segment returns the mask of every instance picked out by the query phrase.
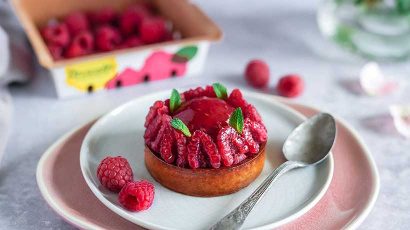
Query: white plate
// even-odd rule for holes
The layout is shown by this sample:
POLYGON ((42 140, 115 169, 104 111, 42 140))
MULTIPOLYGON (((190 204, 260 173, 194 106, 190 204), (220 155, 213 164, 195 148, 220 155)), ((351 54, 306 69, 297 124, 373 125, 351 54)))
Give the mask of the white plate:
MULTIPOLYGON (((271 99, 260 94, 244 92, 246 99, 258 109, 268 129, 268 135, 267 156, 264 168, 260 176, 248 187, 231 195, 211 198, 201 198, 184 195, 174 192, 162 186, 153 179, 145 168, 144 159, 144 145, 143 134, 145 130, 143 126, 148 109, 155 100, 169 98, 170 91, 148 95, 134 100, 114 110, 98 120, 88 132, 81 147, 80 160, 81 169, 86 182, 97 198, 111 210, 124 218, 141 226, 154 229, 206 229, 234 208, 252 192, 274 168, 284 161, 281 151, 284 140, 295 127, 305 119, 302 115, 271 99), (96 175, 96 170, 100 161, 108 155, 120 155, 128 159, 132 167, 135 180, 146 179, 154 183, 156 189, 154 203, 148 211, 140 212, 130 212, 123 208, 117 200, 117 194, 108 191, 101 186, 96 175)), ((303 169, 297 169, 287 173, 274 183, 271 188, 254 209, 249 216, 243 227, 245 229, 270 229, 291 221, 305 213, 317 203, 324 194, 330 183, 333 173, 333 157, 331 156, 321 164, 303 169)))

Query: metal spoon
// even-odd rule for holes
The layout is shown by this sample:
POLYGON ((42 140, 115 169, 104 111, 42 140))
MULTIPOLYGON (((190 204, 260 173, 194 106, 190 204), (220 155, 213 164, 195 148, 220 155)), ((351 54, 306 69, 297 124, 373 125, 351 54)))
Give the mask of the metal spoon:
POLYGON ((283 152, 287 161, 282 164, 272 172, 254 192, 243 202, 236 208, 209 229, 216 230, 239 229, 243 224, 246 218, 256 204, 269 188, 272 183, 280 176, 289 171, 296 168, 300 168, 320 163, 327 157, 334 143, 336 135, 336 124, 334 118, 330 115, 325 113, 321 113, 312 117, 301 124, 288 136, 283 146, 283 152))

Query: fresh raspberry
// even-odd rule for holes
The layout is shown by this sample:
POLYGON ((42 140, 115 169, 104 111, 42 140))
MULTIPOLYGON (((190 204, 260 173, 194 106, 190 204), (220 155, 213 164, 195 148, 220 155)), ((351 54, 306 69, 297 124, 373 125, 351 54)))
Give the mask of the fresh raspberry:
POLYGON ((207 154, 207 158, 209 159, 209 162, 213 169, 214 168, 219 168, 220 166, 221 157, 217 149, 217 147, 216 145, 210 136, 204 132, 199 130, 194 131, 194 135, 198 135, 202 146, 203 151, 207 154))
POLYGON ((178 154, 176 164, 178 167, 182 167, 182 168, 186 167, 187 163, 186 160, 187 154, 187 150, 186 146, 187 140, 184 134, 174 129, 173 132, 175 141, 176 141, 177 150, 178 154))
POLYGON ((192 99, 203 96, 205 90, 201 87, 198 87, 194 89, 191 89, 182 93, 182 94, 184 97, 186 101, 192 100, 192 99))
POLYGON ((96 32, 96 48, 101 51, 110 51, 115 49, 120 45, 122 40, 121 35, 117 29, 111 26, 106 25, 98 28, 96 32))
POLYGON ((45 42, 49 45, 54 45, 62 47, 66 47, 69 44, 70 40, 70 35, 66 24, 64 23, 55 23, 51 22, 41 30, 42 37, 44 38, 45 42))
POLYGON ((85 31, 86 32, 82 32, 74 37, 72 42, 65 52, 65 57, 70 58, 91 54, 94 50, 94 38, 91 32, 85 31))
POLYGON ((301 94, 304 88, 304 83, 302 79, 299 75, 293 74, 291 75, 287 75, 281 78, 278 83, 277 88, 278 93, 282 96, 289 97, 295 97, 301 94))
POLYGON ((114 192, 118 192, 122 189, 124 185, 133 180, 133 173, 131 168, 127 160, 121 156, 113 157, 109 156, 102 160, 97 169, 97 176, 101 184, 106 188, 114 192))
POLYGON ((88 15, 88 17, 90 21, 93 25, 107 25, 105 24, 113 25, 117 18, 117 13, 112 8, 108 7, 104 8, 103 8, 95 12, 90 12, 88 15))
POLYGON ((238 89, 234 89, 229 96, 227 100, 228 103, 234 107, 241 107, 243 111, 245 108, 248 104, 245 99, 244 99, 242 94, 240 90, 238 89))
POLYGON ((257 122, 261 122, 262 120, 261 116, 260 115, 256 109, 252 104, 248 104, 244 109, 244 117, 257 122))
POLYGON ((171 164, 174 162, 175 158, 175 157, 172 151, 173 143, 173 135, 172 131, 170 127, 166 127, 165 129, 161 143, 160 150, 160 154, 163 160, 168 163, 171 164))
POLYGON ((144 18, 148 17, 151 13, 143 6, 139 5, 135 5, 130 7, 121 14, 119 20, 119 26, 121 33, 125 36, 127 36, 133 34, 137 34, 141 31, 139 29, 141 25, 144 18))
MULTIPOLYGON (((146 139, 146 141, 153 151, 154 150, 156 152, 160 152, 161 151, 161 147, 163 140, 164 135, 171 129, 170 122, 172 118, 168 115, 166 114, 162 114, 164 115, 158 115, 156 119, 160 119, 158 123, 155 119, 153 125, 156 125, 156 127, 148 127, 147 130, 152 130, 151 133, 145 132, 144 136, 146 139)), ((173 156, 166 155, 166 156, 162 158, 167 159, 171 158, 173 156)), ((164 149, 165 152, 168 149, 164 149)), ((170 153, 166 153, 164 154, 168 154, 170 153)))
POLYGON ((150 107, 149 112, 146 117, 146 121, 145 122, 144 127, 147 127, 154 119, 157 115, 158 114, 168 114, 169 110, 168 111, 168 107, 166 107, 164 102, 162 101, 156 101, 153 106, 150 107))
POLYGON ((126 184, 122 189, 119 194, 118 198, 121 205, 125 208, 131 211, 138 211, 147 210, 152 204, 154 200, 155 193, 155 189, 153 184, 144 180, 132 182, 126 184))
POLYGON ((63 47, 56 45, 47 45, 48 49, 49 49, 50 53, 54 60, 61 60, 63 58, 63 54, 64 50, 63 47))
POLYGON ((142 21, 140 29, 141 40, 145 43, 150 44, 159 42, 163 41, 167 32, 165 20, 163 18, 159 17, 147 17, 142 21))
POLYGON ((247 64, 245 72, 245 77, 248 83, 252 86, 256 88, 263 88, 267 86, 269 82, 270 73, 269 72, 269 67, 264 61, 260 60, 252 60, 247 64))
MULTIPOLYGON (((235 159, 236 155, 242 155, 247 152, 248 152, 248 147, 245 143, 244 139, 238 134, 236 130, 231 127, 225 127, 220 130, 217 137, 217 141, 219 153, 221 155, 221 159, 224 165, 229 167, 230 166, 240 161, 236 160, 235 159)), ((242 161, 243 159, 239 160, 242 161)))
POLYGON ((121 44, 121 48, 128 48, 135 47, 143 45, 143 43, 139 37, 134 35, 129 37, 121 44))
POLYGON ((85 13, 79 12, 74 12, 65 17, 64 21, 66 24, 69 30, 71 35, 76 35, 84 31, 86 31, 90 29, 89 21, 85 13))
POLYGON ((262 123, 256 122, 249 119, 245 119, 244 125, 244 129, 249 129, 250 133, 251 131, 252 136, 255 141, 260 143, 268 141, 267 140, 267 131, 265 127, 262 123))

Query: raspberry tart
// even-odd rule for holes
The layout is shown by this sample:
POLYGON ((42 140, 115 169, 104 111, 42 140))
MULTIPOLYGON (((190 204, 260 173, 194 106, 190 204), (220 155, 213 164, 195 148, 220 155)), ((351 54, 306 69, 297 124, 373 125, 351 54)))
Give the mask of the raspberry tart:
POLYGON ((211 86, 201 87, 180 93, 174 89, 170 98, 164 101, 156 101, 150 108, 145 120, 145 163, 148 170, 155 179, 164 186, 174 191, 193 196, 218 196, 233 193, 249 185, 260 173, 263 168, 265 159, 265 146, 267 139, 267 131, 260 116, 255 107, 244 99, 239 89, 234 89, 229 96, 225 87, 218 82, 211 86))

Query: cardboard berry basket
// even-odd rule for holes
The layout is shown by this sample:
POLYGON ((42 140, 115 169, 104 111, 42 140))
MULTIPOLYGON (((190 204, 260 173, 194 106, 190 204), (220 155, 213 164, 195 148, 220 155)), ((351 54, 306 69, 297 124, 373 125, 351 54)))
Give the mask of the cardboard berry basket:
POLYGON ((211 42, 219 40, 222 36, 222 32, 215 23, 210 20, 200 9, 186 0, 154 0, 150 1, 161 16, 172 22, 173 30, 181 32, 182 38, 178 40, 101 53, 93 54, 76 58, 54 61, 38 29, 47 24, 49 20, 54 18, 59 19, 74 11, 82 11, 86 12, 95 11, 106 7, 110 7, 120 12, 128 6, 142 1, 134 0, 69 0, 12 0, 13 7, 23 26, 34 49, 40 64, 51 71, 58 95, 61 98, 77 95, 82 95, 92 92, 105 90, 173 77, 191 76, 201 72, 211 42))

